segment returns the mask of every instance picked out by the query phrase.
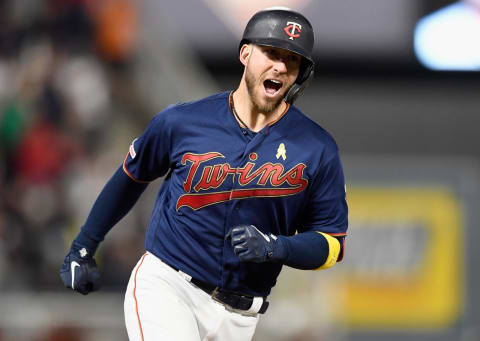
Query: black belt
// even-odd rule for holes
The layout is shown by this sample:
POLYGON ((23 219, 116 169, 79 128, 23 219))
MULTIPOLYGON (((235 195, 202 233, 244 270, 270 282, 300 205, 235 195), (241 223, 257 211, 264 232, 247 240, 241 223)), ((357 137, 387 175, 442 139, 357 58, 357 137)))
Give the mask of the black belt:
MULTIPOLYGON (((249 310, 254 302, 254 297, 249 295, 245 295, 240 293, 231 292, 210 284, 194 278, 190 278, 190 282, 211 296, 215 300, 233 309, 240 310, 249 310)), ((263 314, 268 310, 269 303, 264 296, 263 301, 258 313, 263 314)), ((165 263, 175 270, 180 271, 177 268, 167 263, 165 263)))

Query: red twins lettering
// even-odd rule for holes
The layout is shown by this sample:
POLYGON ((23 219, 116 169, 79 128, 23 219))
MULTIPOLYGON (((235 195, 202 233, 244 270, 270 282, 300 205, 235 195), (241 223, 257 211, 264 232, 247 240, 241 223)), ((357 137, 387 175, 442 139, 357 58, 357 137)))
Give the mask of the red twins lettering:
MULTIPOLYGON (((202 172, 201 177, 194 186, 192 186, 195 175, 203 163, 218 158, 224 158, 223 154, 216 152, 211 152, 204 154, 185 153, 182 159, 182 165, 186 165, 187 162, 191 163, 187 178, 184 184, 184 189, 186 193, 179 198, 176 205, 177 211, 181 206, 186 206, 195 210, 210 205, 234 199, 241 199, 255 197, 272 197, 294 195, 304 190, 308 184, 308 180, 302 176, 307 165, 300 163, 285 172, 284 166, 279 163, 266 163, 255 169, 255 163, 248 161, 244 167, 233 168, 227 163, 204 166, 202 172), (199 192, 217 188, 221 186, 230 174, 233 175, 238 174, 237 181, 240 186, 245 186, 256 180, 256 184, 262 187, 243 189, 234 189, 230 191, 199 193, 199 192), (291 187, 285 187, 277 188, 287 183, 291 187)), ((258 157, 254 152, 250 156, 250 160, 255 161, 258 157)))
POLYGON ((212 159, 218 157, 225 157, 220 153, 213 152, 213 153, 200 154, 186 153, 183 157, 181 162, 184 166, 186 163, 186 161, 190 161, 193 163, 190 169, 187 179, 184 184, 184 188, 186 192, 190 192, 193 179, 198 168, 201 163, 212 159))

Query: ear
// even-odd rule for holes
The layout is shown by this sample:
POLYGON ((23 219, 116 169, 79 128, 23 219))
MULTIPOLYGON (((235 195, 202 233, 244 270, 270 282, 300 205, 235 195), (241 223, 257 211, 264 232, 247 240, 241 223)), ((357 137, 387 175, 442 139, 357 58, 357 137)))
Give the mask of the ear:
POLYGON ((249 57, 250 57, 253 47, 253 45, 251 44, 245 44, 243 45, 242 46, 240 50, 239 57, 239 58, 242 64, 245 66, 247 65, 249 57))

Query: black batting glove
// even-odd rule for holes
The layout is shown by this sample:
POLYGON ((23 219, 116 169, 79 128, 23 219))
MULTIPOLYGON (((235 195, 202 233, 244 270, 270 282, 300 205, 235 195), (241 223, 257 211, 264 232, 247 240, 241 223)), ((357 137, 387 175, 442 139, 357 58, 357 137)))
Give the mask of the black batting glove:
POLYGON ((60 271, 60 275, 63 282, 66 287, 85 295, 93 291, 97 291, 100 287, 100 274, 93 256, 92 252, 86 248, 73 242, 70 250, 65 259, 60 271))
POLYGON ((235 252, 242 261, 253 262, 257 263, 281 261, 286 257, 286 250, 281 240, 272 234, 266 235, 253 225, 241 225, 233 228, 230 233, 232 246, 235 252))

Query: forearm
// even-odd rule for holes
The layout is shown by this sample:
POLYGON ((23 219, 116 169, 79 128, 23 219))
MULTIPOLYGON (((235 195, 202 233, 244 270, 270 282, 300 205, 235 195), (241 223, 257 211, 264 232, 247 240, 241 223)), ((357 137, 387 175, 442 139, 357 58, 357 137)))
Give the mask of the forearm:
POLYGON ((309 231, 307 232, 299 233, 293 236, 288 237, 284 236, 278 236, 279 241, 282 245, 283 249, 281 262, 286 265, 297 269, 310 270, 332 266, 337 260, 340 249, 340 244, 336 238, 319 233, 315 231, 309 231))
POLYGON ((148 184, 140 183, 134 181, 124 173, 120 166, 107 183, 99 195, 94 204, 86 221, 74 242, 76 244, 85 247, 94 253, 99 244, 111 228, 129 212, 145 189, 148 184))

